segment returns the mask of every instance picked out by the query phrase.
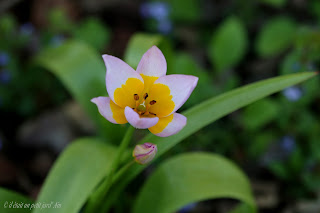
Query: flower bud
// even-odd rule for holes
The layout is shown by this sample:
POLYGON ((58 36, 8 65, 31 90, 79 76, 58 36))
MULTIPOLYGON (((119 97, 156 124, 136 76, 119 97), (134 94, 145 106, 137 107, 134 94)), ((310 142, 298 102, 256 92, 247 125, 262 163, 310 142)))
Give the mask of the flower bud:
POLYGON ((149 143, 146 143, 137 145, 136 146, 133 151, 133 154, 132 154, 135 159, 136 162, 140 164, 145 164, 150 162, 155 156, 157 152, 157 147, 155 144, 149 143))

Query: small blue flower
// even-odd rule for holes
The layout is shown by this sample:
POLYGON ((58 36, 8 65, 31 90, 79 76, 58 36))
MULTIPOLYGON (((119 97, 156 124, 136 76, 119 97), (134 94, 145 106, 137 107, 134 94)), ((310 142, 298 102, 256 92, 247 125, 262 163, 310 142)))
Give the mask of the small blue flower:
POLYGON ((158 24, 158 31, 163 34, 169 34, 172 30, 172 24, 170 20, 166 19, 165 20, 159 21, 158 24))
POLYGON ((191 211, 196 207, 196 203, 192 203, 190 204, 189 204, 185 206, 178 211, 178 213, 187 213, 191 211))
POLYGON ((0 52, 0 66, 4 66, 8 64, 9 63, 10 59, 9 55, 5 52, 0 52))
POLYGON ((10 71, 9 71, 5 69, 4 69, 0 71, 0 83, 5 84, 9 83, 11 79, 12 76, 11 75, 10 71))
POLYGON ((288 136, 284 136, 281 141, 281 146, 284 151, 288 153, 291 153, 294 149, 296 145, 295 142, 294 138, 291 136, 286 135, 288 136))
POLYGON ((61 45, 65 42, 66 39, 64 35, 56 35, 51 39, 50 43, 52 46, 57 47, 61 45))
POLYGON ((288 100, 293 102, 299 100, 302 96, 303 95, 302 91, 299 87, 295 86, 291 86, 293 87, 286 88, 286 89, 282 91, 283 94, 288 100))
POLYGON ((287 159, 289 157, 296 147, 296 143, 295 139, 292 136, 286 135, 282 137, 282 138, 275 142, 270 145, 263 156, 262 156, 260 160, 261 164, 266 166, 271 164, 271 163, 279 161, 283 161, 287 159))
POLYGON ((150 3, 144 3, 142 4, 140 9, 141 15, 145 18, 153 18, 159 21, 165 19, 167 19, 169 15, 169 11, 170 9, 168 4, 164 2, 152 2, 150 3))
POLYGON ((23 35, 27 36, 31 36, 34 32, 35 28, 34 27, 31 23, 26 23, 20 26, 20 33, 23 35))

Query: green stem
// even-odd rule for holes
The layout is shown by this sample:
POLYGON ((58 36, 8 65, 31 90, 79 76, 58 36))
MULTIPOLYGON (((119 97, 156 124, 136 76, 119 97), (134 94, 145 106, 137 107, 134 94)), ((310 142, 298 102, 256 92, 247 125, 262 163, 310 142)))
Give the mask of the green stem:
MULTIPOLYGON (((131 161, 128 163, 120 169, 119 170, 114 176, 113 180, 112 181, 112 185, 111 183, 112 187, 128 170, 135 162, 136 161, 131 161)), ((109 209, 115 200, 114 198, 111 198, 105 201, 101 207, 100 211, 103 212, 108 212, 109 209)))
MULTIPOLYGON (((99 187, 93 194, 90 198, 87 204, 84 212, 89 213, 94 212, 98 212, 97 210, 102 203, 108 192, 113 182, 114 176, 115 171, 117 170, 122 156, 128 145, 131 139, 132 135, 134 131, 134 127, 130 126, 129 126, 128 130, 123 138, 119 148, 118 149, 116 156, 112 163, 110 171, 108 175, 104 181, 99 187)), ((115 178, 118 178, 119 176, 118 174, 121 170, 116 174, 115 178)))
POLYGON ((126 166, 121 167, 118 171, 114 176, 112 180, 112 184, 116 182, 131 166, 136 162, 134 161, 130 161, 130 162, 125 165, 126 166))

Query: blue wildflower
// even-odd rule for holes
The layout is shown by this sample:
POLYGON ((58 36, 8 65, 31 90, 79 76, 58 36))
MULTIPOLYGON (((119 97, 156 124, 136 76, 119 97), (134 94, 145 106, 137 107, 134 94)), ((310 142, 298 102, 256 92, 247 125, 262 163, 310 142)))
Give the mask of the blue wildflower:
POLYGON ((166 19, 165 20, 159 21, 158 24, 158 31, 163 34, 167 34, 171 32, 172 28, 172 24, 170 20, 166 19))
POLYGON ((9 71, 5 69, 4 69, 0 71, 0 83, 5 84, 9 83, 11 79, 12 76, 11 75, 10 71, 9 71))
POLYGON ((268 148, 265 154, 260 158, 262 165, 266 166, 273 162, 282 161, 288 159, 288 158, 294 150, 296 148, 296 144, 295 139, 291 136, 287 135, 283 137, 275 143, 272 143, 268 148))
POLYGON ((25 36, 31 36, 34 32, 35 28, 34 27, 31 23, 26 23, 20 26, 20 33, 25 36))
POLYGON ((53 37, 52 38, 50 42, 51 45, 57 47, 61 45, 65 42, 66 39, 64 35, 56 35, 53 37))
POLYGON ((140 8, 140 10, 142 17, 146 18, 150 18, 155 20, 157 24, 157 31, 163 34, 167 34, 171 32, 172 28, 172 23, 169 17, 170 12, 170 8, 168 3, 164 2, 151 2, 147 3, 143 3, 140 8))
POLYGON ((296 86, 291 86, 293 87, 286 88, 286 89, 282 91, 283 95, 290 101, 294 101, 292 102, 299 100, 303 94, 301 89, 300 88, 296 86))
POLYGON ((10 59, 9 55, 5 52, 0 52, 0 66, 4 66, 8 64, 9 63, 10 59))
POLYGON ((146 18, 153 18, 159 21, 165 19, 167 19, 169 15, 169 5, 165 2, 151 2, 149 3, 143 3, 141 6, 140 11, 142 16, 146 18))
POLYGON ((295 145, 295 141, 293 137, 291 136, 284 136, 281 141, 281 147, 285 152, 290 153, 294 150, 296 143, 295 145))

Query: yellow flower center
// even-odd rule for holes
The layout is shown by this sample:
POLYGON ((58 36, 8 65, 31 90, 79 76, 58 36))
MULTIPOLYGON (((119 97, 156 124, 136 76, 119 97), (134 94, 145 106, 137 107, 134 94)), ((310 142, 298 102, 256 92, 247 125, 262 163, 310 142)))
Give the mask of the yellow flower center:
POLYGON ((129 78, 121 87, 116 89, 114 93, 115 102, 120 108, 124 108, 128 106, 135 110, 140 116, 148 117, 152 117, 156 116, 160 118, 167 116, 171 113, 175 106, 174 102, 172 101, 172 97, 171 92, 168 86, 160 83, 153 84, 159 77, 146 76, 141 74, 142 79, 143 78, 144 82, 138 79, 134 78, 129 78))

